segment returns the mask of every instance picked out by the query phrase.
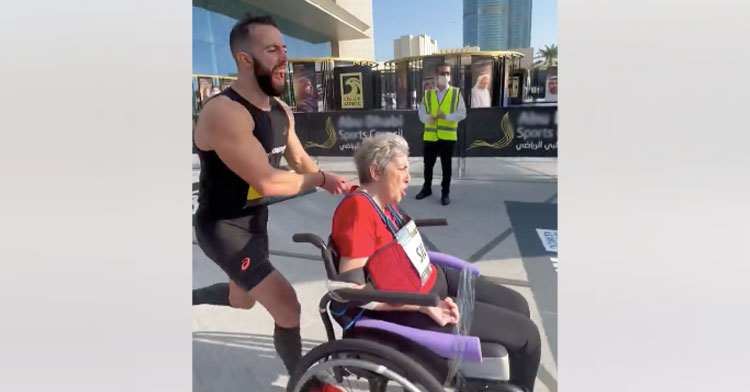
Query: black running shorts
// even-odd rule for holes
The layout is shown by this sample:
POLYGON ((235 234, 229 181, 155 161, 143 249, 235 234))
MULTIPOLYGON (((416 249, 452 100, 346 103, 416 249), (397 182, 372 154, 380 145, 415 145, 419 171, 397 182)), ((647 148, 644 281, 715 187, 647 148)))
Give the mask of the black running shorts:
POLYGON ((269 249, 267 228, 268 208, 264 206, 255 214, 236 218, 216 220, 197 219, 195 227, 198 243, 204 253, 225 271, 231 280, 244 289, 249 291, 269 275, 274 269, 269 260, 269 249))

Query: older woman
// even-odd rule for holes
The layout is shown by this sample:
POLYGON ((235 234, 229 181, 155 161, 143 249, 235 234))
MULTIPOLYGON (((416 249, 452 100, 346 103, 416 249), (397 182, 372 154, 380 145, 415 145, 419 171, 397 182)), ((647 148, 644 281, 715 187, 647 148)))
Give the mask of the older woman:
MULTIPOLYGON (((460 271, 431 264, 420 273, 409 251, 392 251, 396 234, 407 225, 394 207, 404 197, 409 180, 408 145, 402 137, 390 132, 365 140, 354 156, 361 186, 342 201, 334 213, 331 238, 340 258, 338 268, 340 273, 350 272, 354 276, 359 275, 380 289, 389 289, 381 285, 395 285, 397 290, 411 287, 411 291, 437 293, 441 299, 439 306, 423 307, 410 305, 398 306, 380 303, 364 311, 367 316, 427 330, 450 332, 461 316, 453 299, 457 295, 460 271)), ((537 326, 530 320, 528 303, 519 293, 491 282, 481 276, 476 281, 475 305, 469 333, 484 341, 500 343, 506 347, 510 358, 511 382, 532 392, 540 359, 541 342, 537 326)))

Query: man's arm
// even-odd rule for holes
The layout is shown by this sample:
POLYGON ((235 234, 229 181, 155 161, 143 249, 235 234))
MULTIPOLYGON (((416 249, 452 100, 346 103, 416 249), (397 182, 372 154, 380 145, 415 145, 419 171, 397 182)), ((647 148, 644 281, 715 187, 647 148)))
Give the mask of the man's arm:
POLYGON ((423 95, 423 100, 419 103, 417 107, 417 111, 419 116, 419 120, 424 124, 430 124, 434 122, 434 119, 427 113, 426 108, 424 104, 424 97, 423 95))
POLYGON ((291 110, 284 101, 277 99, 277 100, 284 109, 289 120, 289 126, 287 143, 287 147, 284 154, 285 159, 291 168, 298 173, 314 173, 319 171, 318 167, 304 149, 296 133, 295 126, 294 116, 291 110))
POLYGON ((267 155, 261 144, 248 128, 253 129, 255 125, 249 113, 240 106, 227 104, 219 105, 219 100, 212 105, 207 105, 201 114, 198 126, 202 132, 203 138, 227 166, 231 170, 255 189, 264 197, 291 195, 320 186, 324 181, 324 175, 320 173, 299 174, 277 169, 271 166, 268 161, 267 155))
POLYGON ((445 116, 446 120, 453 122, 458 122, 463 120, 467 117, 465 103, 461 93, 459 89, 458 96, 458 106, 456 111, 445 116))

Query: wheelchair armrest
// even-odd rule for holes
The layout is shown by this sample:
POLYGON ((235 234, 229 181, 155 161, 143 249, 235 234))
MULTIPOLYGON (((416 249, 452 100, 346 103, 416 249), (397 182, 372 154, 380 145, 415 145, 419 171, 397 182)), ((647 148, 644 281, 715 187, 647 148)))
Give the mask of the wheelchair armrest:
POLYGON ((415 219, 414 221, 416 225, 416 226, 420 227, 435 226, 448 226, 447 219, 443 218, 435 218, 433 219, 415 219))
POLYGON ((437 252, 428 251, 428 255, 432 263, 445 267, 450 268, 461 270, 465 268, 469 269, 473 275, 477 276, 481 275, 478 267, 463 260, 453 256, 437 252))
POLYGON ((391 303, 396 303, 406 305, 431 306, 437 306, 439 302, 439 297, 436 293, 428 294, 424 294, 407 292, 376 290, 366 288, 362 289, 343 288, 331 292, 346 301, 354 301, 364 303, 374 302, 391 303))

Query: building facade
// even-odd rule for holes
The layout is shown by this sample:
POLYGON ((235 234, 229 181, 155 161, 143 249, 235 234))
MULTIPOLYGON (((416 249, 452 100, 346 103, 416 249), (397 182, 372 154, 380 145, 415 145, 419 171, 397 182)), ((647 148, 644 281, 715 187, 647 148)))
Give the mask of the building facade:
POLYGON ((428 55, 436 53, 438 50, 438 46, 437 41, 424 34, 416 36, 408 35, 404 35, 394 40, 394 59, 397 59, 406 57, 428 55))
POLYGON ((532 0, 510 0, 508 32, 508 48, 527 48, 531 46, 531 31, 532 9, 532 0))
POLYGON ((463 0, 463 46, 478 46, 478 0, 463 0))
POLYGON ((202 75, 235 76, 237 71, 229 47, 229 34, 236 21, 248 11, 258 15, 271 15, 279 26, 287 46, 289 58, 327 57, 331 56, 356 58, 366 60, 374 60, 374 49, 372 39, 372 0, 340 0, 322 5, 310 0, 193 0, 193 38, 192 42, 193 56, 192 73, 202 75))
POLYGON ((478 46, 485 51, 507 50, 513 48, 530 48, 532 0, 464 0, 463 20, 464 46, 478 46))

